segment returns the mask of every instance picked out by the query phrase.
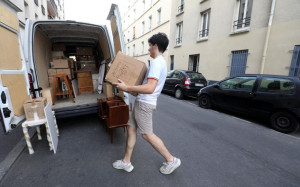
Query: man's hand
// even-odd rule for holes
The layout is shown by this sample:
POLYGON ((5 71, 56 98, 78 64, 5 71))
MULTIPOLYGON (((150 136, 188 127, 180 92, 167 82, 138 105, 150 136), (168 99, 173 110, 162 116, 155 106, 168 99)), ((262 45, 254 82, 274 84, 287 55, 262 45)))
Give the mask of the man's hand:
POLYGON ((116 88, 122 91, 128 92, 127 91, 127 85, 120 79, 118 79, 118 83, 114 83, 113 85, 117 87, 116 88))

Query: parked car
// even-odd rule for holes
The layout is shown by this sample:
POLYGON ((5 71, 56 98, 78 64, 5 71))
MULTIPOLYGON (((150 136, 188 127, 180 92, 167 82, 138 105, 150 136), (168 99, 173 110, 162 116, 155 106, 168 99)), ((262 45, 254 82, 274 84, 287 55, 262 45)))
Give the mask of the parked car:
POLYGON ((200 90, 198 96, 199 106, 203 108, 210 108, 215 106, 236 112, 269 119, 272 127, 276 130, 285 133, 290 133, 295 131, 299 128, 300 108, 300 81, 298 77, 290 77, 286 76, 249 74, 247 75, 232 77, 216 83, 200 90))
POLYGON ((174 93, 177 99, 181 99, 185 96, 192 96, 197 97, 197 94, 201 88, 207 86, 207 81, 204 76, 200 73, 192 71, 177 70, 173 70, 169 72, 168 72, 166 80, 163 88, 163 92, 174 93))

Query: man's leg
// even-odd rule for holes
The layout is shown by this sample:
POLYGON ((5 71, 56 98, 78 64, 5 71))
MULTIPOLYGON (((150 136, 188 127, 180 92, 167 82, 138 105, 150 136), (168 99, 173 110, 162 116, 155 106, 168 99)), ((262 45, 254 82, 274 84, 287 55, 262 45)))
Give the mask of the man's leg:
POLYGON ((123 161, 123 162, 128 163, 130 162, 133 150, 136 142, 137 134, 137 130, 133 127, 129 125, 127 127, 127 140, 125 154, 123 161))
POLYGON ((153 133, 149 133, 151 134, 142 134, 142 137, 151 144, 153 148, 163 156, 167 162, 171 162, 173 161, 173 157, 167 149, 162 140, 157 136, 153 133))

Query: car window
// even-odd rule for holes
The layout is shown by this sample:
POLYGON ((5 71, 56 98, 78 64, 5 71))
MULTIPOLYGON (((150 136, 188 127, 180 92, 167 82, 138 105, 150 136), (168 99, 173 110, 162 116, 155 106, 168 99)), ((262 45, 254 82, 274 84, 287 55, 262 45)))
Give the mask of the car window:
POLYGON ((287 93, 291 93, 295 91, 295 86, 293 81, 289 79, 279 78, 262 78, 261 82, 258 88, 258 91, 267 92, 287 93))
POLYGON ((169 78, 173 75, 171 74, 175 71, 169 71, 167 74, 167 78, 169 78))
POLYGON ((180 72, 176 71, 172 74, 171 78, 175 78, 179 79, 180 75, 180 72))
POLYGON ((234 77, 236 78, 229 79, 224 81, 219 84, 221 89, 226 89, 239 90, 248 91, 252 91, 256 78, 257 77, 234 77))
POLYGON ((203 75, 199 73, 189 72, 187 72, 187 76, 188 75, 190 79, 205 79, 203 75))

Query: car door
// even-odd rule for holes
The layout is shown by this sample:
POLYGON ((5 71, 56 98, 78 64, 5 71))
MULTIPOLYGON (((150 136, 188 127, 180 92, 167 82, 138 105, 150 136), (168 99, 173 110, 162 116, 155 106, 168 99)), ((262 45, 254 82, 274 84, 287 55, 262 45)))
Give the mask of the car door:
POLYGON ((175 92, 175 88, 179 83, 180 85, 181 80, 181 76, 182 77, 180 72, 178 71, 174 71, 174 72, 169 80, 170 90, 171 92, 175 92))
POLYGON ((234 111, 243 113, 247 113, 250 102, 255 96, 253 92, 254 87, 257 83, 257 78, 254 76, 241 76, 239 77, 235 77, 221 82, 217 88, 219 90, 215 94, 216 101, 222 106, 227 109, 234 111))
POLYGON ((167 92, 171 92, 171 87, 170 83, 172 75, 174 72, 175 71, 169 71, 167 74, 167 75, 163 89, 163 91, 167 92))
POLYGON ((259 83, 255 92, 256 97, 252 99, 250 104, 249 111, 253 114, 263 116, 267 116, 273 111, 277 109, 287 109, 296 108, 298 104, 295 98, 297 97, 296 92, 296 88, 295 83, 293 79, 277 77, 262 77, 259 81, 259 83))
POLYGON ((16 12, 14 12, 10 9, 4 4, 0 2, 0 71, 0 110, 1 108, 0 117, 0 122, 2 125, 5 133, 9 132, 15 127, 21 123, 25 118, 24 113, 23 104, 26 100, 30 99, 29 87, 28 74, 24 57, 23 50, 20 37, 19 28, 19 21, 16 12))

